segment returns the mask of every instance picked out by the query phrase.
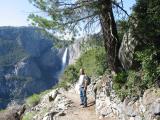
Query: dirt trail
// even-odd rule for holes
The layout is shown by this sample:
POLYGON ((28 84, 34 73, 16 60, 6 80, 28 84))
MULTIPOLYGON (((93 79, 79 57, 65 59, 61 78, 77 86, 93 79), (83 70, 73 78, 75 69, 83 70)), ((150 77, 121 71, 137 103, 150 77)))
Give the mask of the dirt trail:
MULTIPOLYGON (((65 116, 61 116, 58 120, 99 120, 99 119, 95 112, 95 108, 94 99, 91 97, 88 98, 88 107, 84 108, 78 104, 80 104, 80 102, 79 95, 72 91, 64 93, 67 98, 71 99, 72 103, 73 101, 73 106, 67 110, 67 112, 65 116)), ((103 120, 110 120, 108 119, 100 119, 103 120)))

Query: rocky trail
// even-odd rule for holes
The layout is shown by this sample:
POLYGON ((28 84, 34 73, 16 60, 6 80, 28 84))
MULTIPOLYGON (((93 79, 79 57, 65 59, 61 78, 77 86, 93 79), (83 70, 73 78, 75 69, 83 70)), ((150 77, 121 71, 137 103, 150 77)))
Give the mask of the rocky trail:
POLYGON ((59 119, 57 120, 98 120, 98 117, 96 115, 94 106, 95 108, 95 103, 94 99, 90 96, 89 95, 88 102, 88 106, 85 108, 84 108, 78 104, 80 103, 79 95, 72 91, 68 91, 70 92, 66 92, 64 93, 66 97, 72 101, 72 107, 70 107, 66 112, 68 113, 64 116, 59 117, 59 119))

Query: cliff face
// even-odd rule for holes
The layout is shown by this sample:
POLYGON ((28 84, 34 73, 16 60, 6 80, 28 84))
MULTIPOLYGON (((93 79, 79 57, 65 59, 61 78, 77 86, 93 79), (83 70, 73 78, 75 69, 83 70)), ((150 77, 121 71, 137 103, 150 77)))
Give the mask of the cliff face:
POLYGON ((53 41, 44 35, 38 28, 28 27, 22 27, 18 28, 14 27, 1 27, 0 30, 0 108, 1 108, 5 107, 7 103, 14 99, 14 100, 17 99, 18 101, 22 101, 24 97, 31 95, 31 94, 39 92, 48 89, 54 85, 58 82, 58 74, 61 70, 61 57, 57 54, 59 50, 52 48, 53 44, 53 41))
POLYGON ((135 50, 136 46, 137 48, 138 42, 133 36, 131 33, 131 30, 128 31, 128 32, 124 34, 123 38, 119 51, 119 55, 118 55, 122 65, 125 70, 126 68, 126 70, 130 68, 133 64, 133 57, 135 50))
POLYGON ((82 40, 79 40, 75 41, 75 43, 69 46, 68 49, 68 64, 72 64, 76 62, 76 61, 80 56, 82 51, 81 50, 81 46, 82 40))

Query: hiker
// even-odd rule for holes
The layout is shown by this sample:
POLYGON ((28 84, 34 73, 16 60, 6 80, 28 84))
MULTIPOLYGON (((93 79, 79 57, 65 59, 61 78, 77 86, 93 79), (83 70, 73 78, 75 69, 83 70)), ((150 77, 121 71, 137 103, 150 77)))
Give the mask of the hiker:
POLYGON ((85 73, 83 68, 81 68, 80 71, 79 81, 78 82, 80 94, 80 97, 81 103, 79 104, 84 106, 82 107, 87 107, 87 98, 86 94, 87 88, 87 82, 85 78, 85 73))

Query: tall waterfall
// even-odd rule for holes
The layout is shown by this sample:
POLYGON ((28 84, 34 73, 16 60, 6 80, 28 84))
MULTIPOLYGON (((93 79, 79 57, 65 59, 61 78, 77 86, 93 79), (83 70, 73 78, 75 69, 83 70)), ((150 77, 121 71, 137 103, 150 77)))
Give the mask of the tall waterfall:
POLYGON ((67 59, 68 48, 66 48, 63 55, 62 60, 62 69, 64 69, 66 65, 67 59))

